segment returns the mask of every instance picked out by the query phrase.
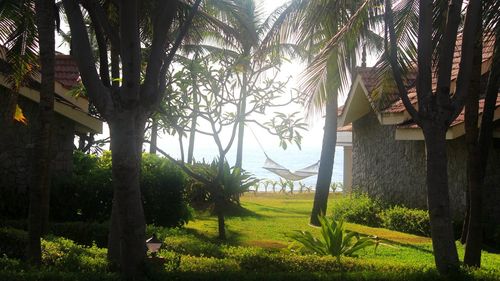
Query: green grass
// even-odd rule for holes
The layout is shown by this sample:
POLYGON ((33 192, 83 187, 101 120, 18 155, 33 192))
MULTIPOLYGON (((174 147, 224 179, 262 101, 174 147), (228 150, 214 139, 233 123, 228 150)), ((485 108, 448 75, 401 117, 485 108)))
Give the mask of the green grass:
MULTIPOLYGON (((241 198, 242 207, 246 209, 242 216, 231 216, 226 219, 228 243, 233 245, 252 246, 275 249, 287 248, 292 241, 286 235, 295 230, 307 230, 319 237, 319 229, 309 225, 309 216, 312 206, 313 194, 307 193, 290 195, 289 194, 260 193, 256 194, 250 193, 241 198)), ((372 249, 364 250, 360 255, 365 260, 382 261, 390 264, 417 265, 423 269, 434 267, 434 260, 431 239, 381 228, 376 228, 355 224, 347 223, 347 229, 369 235, 375 235, 390 242, 397 248, 379 247, 375 253, 372 249)), ((215 217, 205 214, 197 216, 195 221, 191 222, 186 226, 187 230, 201 237, 214 241, 217 235, 217 221, 215 217)), ((484 252, 482 262, 484 270, 497 272, 500 277, 500 255, 484 252)), ((458 243, 459 256, 463 257, 464 248, 458 243)), ((330 195, 329 202, 333 201, 341 195, 330 195)))

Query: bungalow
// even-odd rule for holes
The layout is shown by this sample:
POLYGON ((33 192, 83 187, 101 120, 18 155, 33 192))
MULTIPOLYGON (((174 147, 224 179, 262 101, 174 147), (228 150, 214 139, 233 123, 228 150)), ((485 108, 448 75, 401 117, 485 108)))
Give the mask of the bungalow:
MULTIPOLYGON (((352 131, 352 182, 353 190, 365 192, 386 202, 417 208, 426 208, 426 150, 422 130, 412 121, 401 100, 389 90, 383 91, 385 95, 380 95, 379 79, 374 68, 360 67, 356 72, 344 106, 339 109, 338 132, 352 131), (380 96, 386 97, 383 101, 380 96)), ((451 125, 447 132, 448 174, 452 214, 458 220, 464 216, 465 204, 467 151, 465 142, 464 115, 463 111, 451 125)), ((500 96, 496 103, 494 140, 488 161, 484 192, 484 204, 486 219, 494 225, 500 226, 500 164, 500 96)), ((483 57, 482 74, 487 75, 492 64, 493 40, 485 40, 483 47, 483 57)), ((454 90, 457 76, 461 43, 459 38, 454 58, 452 77, 452 90, 454 90)), ((417 106, 416 88, 412 87, 409 91, 409 97, 413 105, 417 106)), ((484 95, 480 101, 479 115, 483 113, 484 95)))
MULTIPOLYGON (((71 171, 72 167, 72 155, 74 147, 74 139, 75 133, 101 133, 103 122, 89 114, 89 102, 84 98, 75 98, 69 91, 78 83, 79 75, 78 69, 71 57, 67 55, 57 54, 55 62, 55 98, 54 109, 55 113, 52 137, 52 147, 54 172, 59 173, 71 171)), ((19 89, 18 104, 27 120, 27 124, 17 123, 12 126, 7 126, 3 117, 0 123, 0 192, 4 194, 7 189, 23 193, 27 190, 30 178, 30 174, 33 142, 32 131, 37 124, 36 120, 38 113, 40 78, 39 74, 19 89)), ((10 68, 2 57, 0 57, 0 106, 1 112, 6 109, 11 91, 7 78, 7 74, 10 68)))

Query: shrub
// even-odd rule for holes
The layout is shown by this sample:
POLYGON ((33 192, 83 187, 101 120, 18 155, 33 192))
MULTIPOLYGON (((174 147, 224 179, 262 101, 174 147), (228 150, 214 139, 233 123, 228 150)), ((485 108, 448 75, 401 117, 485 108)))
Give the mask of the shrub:
POLYGON ((382 212, 380 216, 382 220, 382 225, 386 228, 393 230, 409 233, 413 234, 426 236, 430 236, 430 225, 428 212, 423 210, 413 209, 408 208, 400 206, 395 206, 382 212))
POLYGON ((59 237, 48 237, 47 240, 42 240, 42 262, 44 265, 54 267, 60 270, 76 272, 105 272, 108 266, 107 259, 107 249, 99 248, 95 245, 89 247, 78 245, 71 240, 59 237))
POLYGON ((180 226, 183 225, 193 218, 193 211, 187 203, 184 188, 186 184, 186 176, 179 167, 167 159, 151 154, 143 154, 141 173, 141 188, 143 199, 145 216, 147 223, 152 224, 170 227, 180 226))
POLYGON ((21 259, 25 257, 25 253, 26 247, 28 240, 28 235, 26 231, 7 227, 5 228, 0 228, 0 256, 6 255, 9 258, 14 258, 21 259))
MULTIPOLYGON (((101 157, 83 154, 79 152, 74 152, 74 169, 71 176, 56 178, 51 191, 51 216, 56 221, 93 221, 102 222, 108 219, 111 213, 113 194, 111 164, 111 155, 108 151, 101 157)), ((145 215, 147 223, 165 226, 179 226, 184 224, 192 218, 192 211, 187 202, 184 189, 186 184, 186 176, 177 166, 167 159, 144 153, 142 160, 140 183, 145 215)))
POLYGON ((332 200, 332 208, 333 219, 337 220, 342 219, 349 222, 361 224, 375 227, 380 226, 381 221, 378 215, 382 209, 382 204, 378 200, 370 198, 367 194, 353 194, 352 196, 340 198, 341 199, 332 200))
MULTIPOLYGON (((50 210, 51 220, 57 222, 68 221, 103 222, 109 219, 111 213, 113 193, 111 163, 111 152, 106 152, 100 157, 84 154, 76 150, 73 155, 73 171, 69 174, 56 174, 53 179, 51 189, 50 210)), ((179 226, 184 224, 192 218, 193 211, 188 205, 185 193, 186 176, 176 165, 167 159, 155 155, 143 154, 140 182, 145 215, 147 223, 165 226, 179 226)), ((0 215, 6 219, 23 219, 27 217, 28 204, 25 198, 29 198, 27 191, 21 191, 2 188, 0 194, 0 215)))
POLYGON ((55 221, 95 221, 102 222, 106 220, 110 217, 112 202, 113 191, 112 182, 111 159, 109 152, 100 157, 84 154, 76 150, 73 155, 73 170, 71 174, 62 176, 55 175, 51 189, 50 210, 51 219, 55 221))
POLYGON ((182 254, 187 255, 198 256, 219 257, 223 257, 220 245, 219 245, 198 239, 193 235, 184 235, 170 236, 165 239, 162 248, 169 251, 173 251, 182 254))
POLYGON ((240 269, 238 264, 235 260, 231 259, 220 259, 212 257, 197 257, 186 255, 188 256, 182 256, 179 269, 180 271, 191 272, 218 272, 237 271, 240 269))
POLYGON ((56 236, 64 237, 72 240, 79 244, 90 246, 94 244, 100 247, 106 247, 108 238, 109 229, 109 225, 106 223, 84 222, 67 222, 63 223, 55 223, 50 225, 49 228, 50 233, 56 236))

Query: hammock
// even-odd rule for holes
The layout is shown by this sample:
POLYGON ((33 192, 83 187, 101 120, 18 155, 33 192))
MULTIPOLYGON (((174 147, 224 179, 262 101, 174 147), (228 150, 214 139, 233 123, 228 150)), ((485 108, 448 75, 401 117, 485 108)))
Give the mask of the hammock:
POLYGON ((318 174, 319 161, 314 164, 293 172, 272 160, 264 153, 266 156, 266 160, 263 167, 265 169, 287 180, 296 181, 318 174))
POLYGON ((255 139, 259 145, 266 158, 263 168, 287 180, 296 181, 318 174, 318 170, 320 161, 319 161, 314 164, 293 172, 281 165, 269 158, 259 140, 256 136, 251 127, 249 127, 255 139))

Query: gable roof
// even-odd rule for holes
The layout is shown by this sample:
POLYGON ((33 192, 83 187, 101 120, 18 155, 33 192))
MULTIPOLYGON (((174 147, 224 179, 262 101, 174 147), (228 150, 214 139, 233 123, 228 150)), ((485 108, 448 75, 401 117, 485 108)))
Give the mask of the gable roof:
MULTIPOLYGON (((54 88, 55 96, 54 111, 63 116, 74 121, 76 125, 75 129, 80 132, 87 132, 102 133, 102 121, 92 116, 88 112, 89 101, 84 98, 77 98, 71 95, 69 90, 76 86, 79 80, 79 73, 78 68, 71 56, 56 53, 55 58, 55 83, 54 88)), ((26 98, 38 103, 40 99, 39 93, 40 75, 35 75, 31 76, 31 81, 20 87, 19 94, 26 98)), ((12 88, 6 77, 10 69, 5 61, 5 47, 0 46, 0 61, 3 67, 0 70, 0 85, 8 88, 12 88)))
MULTIPOLYGON (((350 90, 345 104, 338 113, 339 119, 338 127, 344 130, 347 125, 372 111, 376 114, 381 125, 397 125, 396 139, 419 140, 423 140, 423 135, 419 127, 415 124, 411 122, 411 118, 400 98, 393 92, 397 90, 388 86, 388 89, 383 89, 385 98, 384 102, 377 102, 377 95, 376 90, 380 88, 380 78, 376 68, 364 67, 356 69, 355 78, 350 90), (411 130, 411 134, 407 136, 405 134, 411 130), (370 106, 369 110, 366 105, 370 106)), ((494 36, 487 36, 483 41, 483 60, 481 72, 484 74, 488 72, 491 66, 494 46, 494 36)), ((461 52, 462 36, 458 35, 453 61, 451 77, 451 92, 454 93, 459 68, 461 52)), ((462 111, 455 121, 450 126, 449 132, 446 139, 454 139, 464 134, 464 111, 462 111)), ((416 73, 407 76, 409 77, 405 83, 409 86, 408 92, 408 96, 412 105, 417 108, 418 102, 415 83, 416 77, 416 73)), ((500 119, 500 97, 496 105, 495 120, 500 119)), ((432 87, 434 91, 437 86, 437 78, 433 76, 432 83, 432 87)), ((484 100, 480 100, 479 114, 483 114, 484 100)))

